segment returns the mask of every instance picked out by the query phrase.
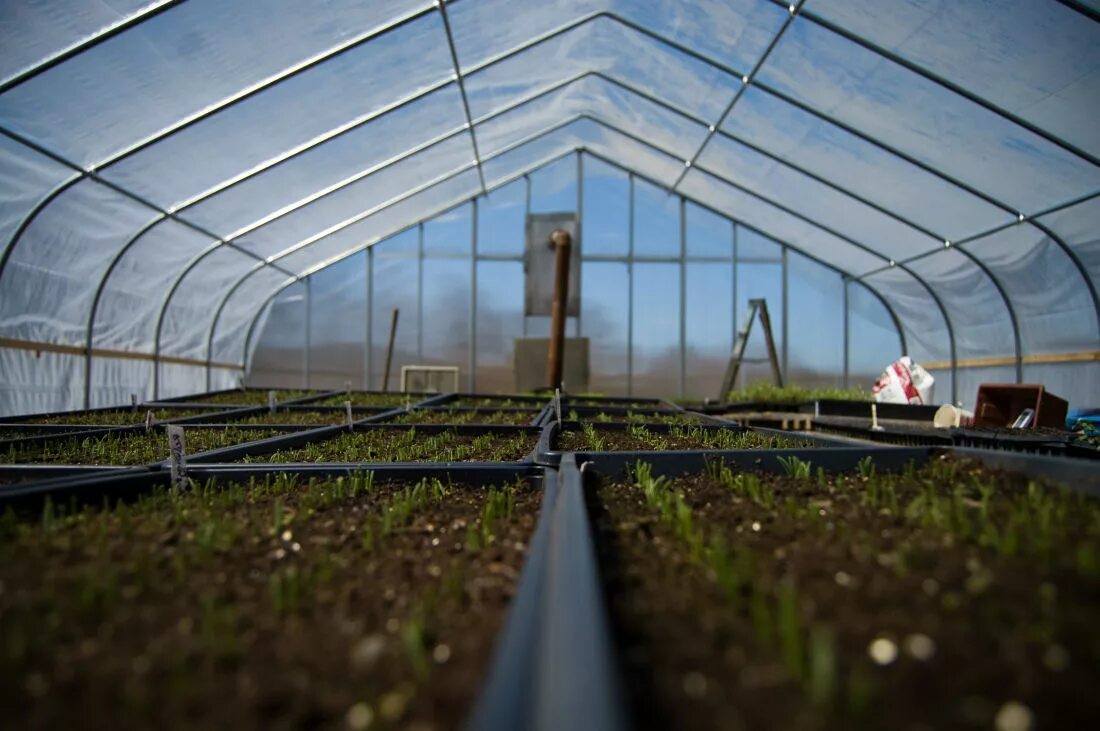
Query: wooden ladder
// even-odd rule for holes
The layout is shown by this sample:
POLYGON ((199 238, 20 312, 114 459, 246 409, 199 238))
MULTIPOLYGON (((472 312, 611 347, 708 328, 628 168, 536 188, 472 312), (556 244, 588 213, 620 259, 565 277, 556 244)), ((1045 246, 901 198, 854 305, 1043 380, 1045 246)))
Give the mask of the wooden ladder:
POLYGON ((726 402, 733 387, 743 361, 745 351, 754 320, 758 313, 762 325, 769 357, 774 379, 777 386, 783 387, 783 379, 776 350, 767 307, 765 299, 749 299, 750 308, 743 327, 739 330, 722 383, 721 391, 718 397, 718 402, 726 402))

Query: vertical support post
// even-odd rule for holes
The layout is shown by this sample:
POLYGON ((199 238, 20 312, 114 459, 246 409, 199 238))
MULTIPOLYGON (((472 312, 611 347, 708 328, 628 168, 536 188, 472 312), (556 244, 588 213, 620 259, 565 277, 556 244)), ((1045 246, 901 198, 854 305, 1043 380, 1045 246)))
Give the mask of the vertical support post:
POLYGON ((552 308, 551 335, 548 353, 547 372, 548 386, 552 389, 560 388, 562 384, 562 373, 564 356, 566 311, 568 299, 569 275, 571 248, 571 238, 568 232, 558 228, 551 235, 550 246, 555 249, 555 284, 552 308))
POLYGON ((370 385, 373 374, 372 369, 373 313, 373 266, 374 250, 373 246, 366 249, 366 298, 366 316, 363 390, 370 390, 370 385))
MULTIPOLYGON (((577 181, 576 185, 577 195, 576 205, 577 215, 574 246, 578 246, 581 240, 583 223, 583 154, 579 148, 576 152, 576 171, 577 181)), ((579 300, 580 304, 575 321, 575 335, 580 338, 582 331, 583 300, 579 300)), ((577 280, 573 284, 579 295, 583 268, 583 261, 578 262, 577 280)))
POLYGON ((680 241, 679 288, 679 371, 678 392, 681 399, 685 398, 687 357, 686 350, 686 215, 686 202, 684 196, 679 196, 679 235, 680 241))
POLYGON ((476 393, 477 341, 477 311, 478 299, 477 295, 478 283, 477 271, 478 231, 478 224, 479 212, 478 199, 474 198, 471 202, 470 282, 468 369, 467 390, 471 393, 476 393))
POLYGON ((417 317, 416 321, 417 335, 417 358, 423 361, 423 336, 424 282, 424 264, 425 260, 424 245, 424 224, 422 220, 417 226, 418 231, 417 258, 417 317))
POLYGON ((782 307, 783 309, 781 323, 782 349, 782 355, 781 359, 784 378, 789 373, 788 368, 788 293, 789 289, 788 284, 788 247, 784 244, 781 249, 782 275, 782 307))
POLYGON ((308 390, 310 386, 311 366, 311 326, 312 294, 311 277, 307 277, 304 281, 305 288, 304 303, 305 314, 304 315, 304 344, 303 367, 303 387, 308 390))
POLYGON ((633 358, 634 268, 635 210, 635 196, 634 175, 628 174, 628 252, 627 263, 628 285, 628 320, 627 343, 627 397, 633 397, 633 358))
MULTIPOLYGON (((732 289, 731 352, 737 341, 738 333, 738 256, 738 238, 739 225, 735 222, 731 220, 732 232, 732 289)), ((725 402, 728 400, 728 392, 720 397, 720 401, 725 402)), ((736 381, 730 384, 732 390, 737 388, 736 381)))
MULTIPOLYGON (((85 349, 84 385, 83 394, 83 408, 87 411, 90 407, 90 395, 92 372, 92 359, 91 344, 89 341, 85 349)), ((208 385, 207 390, 209 390, 209 365, 208 368, 208 385)))
MULTIPOLYGON (((528 221, 531 211, 531 183, 529 174, 524 174, 523 177, 525 189, 525 210, 524 221, 528 221)), ((528 326, 528 317, 525 310, 523 314, 522 336, 527 337, 529 333, 528 326)), ((526 271, 526 262, 524 265, 526 271)))
POLYGON ((399 315, 399 308, 394 308, 392 315, 384 372, 381 390, 384 392, 388 391, 388 386, 391 368, 399 315))
POLYGON ((850 309, 849 294, 850 282, 848 277, 841 275, 843 287, 843 388, 849 388, 850 380, 850 309))

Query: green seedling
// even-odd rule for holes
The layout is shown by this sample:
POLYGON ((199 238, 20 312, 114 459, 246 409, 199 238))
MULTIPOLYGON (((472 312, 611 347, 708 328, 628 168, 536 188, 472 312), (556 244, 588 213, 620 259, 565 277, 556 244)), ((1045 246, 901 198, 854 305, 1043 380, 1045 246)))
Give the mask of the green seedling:
POLYGON ((786 475, 795 479, 804 480, 810 479, 811 471, 811 463, 800 459, 796 456, 791 456, 787 457, 779 456, 777 458, 783 468, 786 475))

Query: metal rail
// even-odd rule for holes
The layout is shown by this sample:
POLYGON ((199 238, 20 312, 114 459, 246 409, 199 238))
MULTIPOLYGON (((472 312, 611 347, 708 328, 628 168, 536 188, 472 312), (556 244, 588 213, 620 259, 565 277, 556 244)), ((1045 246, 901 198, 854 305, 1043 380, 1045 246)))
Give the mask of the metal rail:
POLYGON ((474 731, 505 729, 616 731, 630 727, 601 584, 593 537, 584 497, 584 478, 571 453, 563 455, 558 470, 546 469, 541 514, 506 625, 499 637, 494 659, 468 728, 474 731))

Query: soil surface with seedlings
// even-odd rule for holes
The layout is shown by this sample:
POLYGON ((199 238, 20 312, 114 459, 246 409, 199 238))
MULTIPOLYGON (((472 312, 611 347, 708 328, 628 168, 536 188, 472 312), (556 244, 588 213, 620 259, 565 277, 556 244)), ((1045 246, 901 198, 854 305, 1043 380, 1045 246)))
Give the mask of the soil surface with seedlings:
POLYGON ((667 432, 653 431, 639 425, 633 425, 624 430, 600 429, 590 423, 584 425, 580 431, 564 431, 555 438, 555 448, 562 451, 576 451, 580 452, 718 449, 780 449, 812 446, 808 443, 782 437, 768 436, 749 431, 742 431, 735 427, 728 429, 704 429, 696 427, 673 428, 667 432))
POLYGON ((326 440, 262 455, 247 456, 244 461, 278 463, 303 462, 451 462, 474 461, 513 462, 523 460, 534 450, 539 434, 535 432, 514 434, 492 434, 472 435, 449 431, 431 434, 417 432, 414 427, 406 430, 370 429, 344 433, 326 440))
POLYGON ((162 492, 132 505, 59 517, 48 504, 39 521, 19 524, 10 515, 0 526, 0 702, 20 729, 101 727, 116 729, 458 728, 476 697, 520 570, 538 507, 538 492, 524 483, 492 489, 438 483, 378 484, 364 473, 332 481, 303 484, 285 476, 246 485, 206 486, 184 493, 162 492))
POLYGON ((562 403, 563 411, 578 407, 615 408, 640 409, 647 410, 666 408, 657 402, 643 402, 622 400, 563 398, 562 403))
MULTIPOLYGON (((149 432, 142 430, 129 433, 108 433, 101 436, 81 438, 59 438, 24 446, 10 446, 7 451, 0 451, 0 463, 16 464, 25 463, 48 463, 82 465, 140 465, 166 460, 169 456, 168 440, 164 430, 155 429, 149 432)), ((224 429, 185 428, 185 447, 187 455, 262 439, 277 434, 269 430, 228 427, 224 429)))
POLYGON ((50 429, 30 427, 0 427, 0 441, 13 440, 39 436, 60 434, 86 430, 86 427, 78 426, 74 426, 71 428, 50 428, 50 429))
POLYGON ((668 480, 651 478, 645 465, 635 469, 634 480, 603 485, 592 499, 610 607, 616 621, 637 721, 646 728, 726 729, 995 729, 1094 728, 1100 715, 1100 638, 1094 629, 1100 617, 1100 502, 943 457, 907 475, 875 475, 869 460, 853 475, 824 475, 805 462, 788 462, 789 476, 736 473, 717 464, 709 474, 668 480))
MULTIPOLYGON (((143 424, 146 420, 148 409, 135 411, 127 409, 112 411, 88 412, 47 417, 29 418, 26 423, 41 424, 56 424, 89 426, 100 425, 107 425, 111 426, 143 424)), ((203 409, 165 409, 152 409, 155 421, 160 422, 204 414, 213 416, 219 413, 203 409)))
MULTIPOLYGON (((268 405, 268 390, 238 390, 208 395, 199 395, 187 398, 177 403, 200 403, 251 406, 268 405)), ((296 389, 275 390, 276 402, 284 402, 301 398, 311 395, 318 395, 322 392, 296 389)))
POLYGON ((369 407, 402 407, 408 404, 414 404, 426 399, 429 396, 398 393, 359 393, 353 392, 349 394, 343 393, 309 404, 317 406, 343 406, 346 401, 350 401, 352 406, 369 407))
POLYGON ((505 397, 481 397, 479 398, 461 398, 445 403, 446 407, 478 408, 485 409, 520 408, 540 411, 545 405, 549 399, 541 400, 530 400, 505 397))
POLYGON ((540 411, 504 411, 482 410, 448 409, 424 409, 415 410, 391 420, 394 423, 427 424, 496 424, 526 426, 530 425, 538 415, 540 411))
MULTIPOLYGON (((266 424, 283 425, 329 425, 346 423, 346 411, 340 410, 315 411, 295 409, 291 410, 277 410, 273 413, 267 412, 242 419, 233 420, 231 423, 235 425, 262 425, 266 424)), ((352 416, 355 420, 365 418, 368 414, 357 414, 353 412, 352 416)))
POLYGON ((608 423, 651 424, 684 425, 696 425, 708 423, 713 423, 696 415, 673 411, 657 413, 638 412, 620 413, 587 413, 571 410, 566 413, 569 421, 591 422, 595 424, 608 423))

